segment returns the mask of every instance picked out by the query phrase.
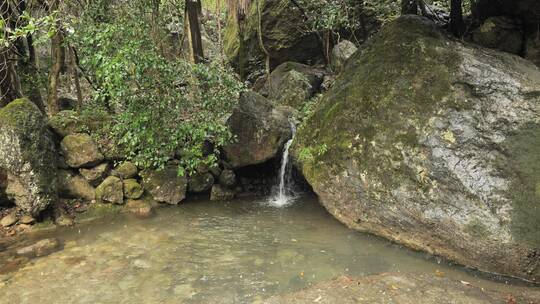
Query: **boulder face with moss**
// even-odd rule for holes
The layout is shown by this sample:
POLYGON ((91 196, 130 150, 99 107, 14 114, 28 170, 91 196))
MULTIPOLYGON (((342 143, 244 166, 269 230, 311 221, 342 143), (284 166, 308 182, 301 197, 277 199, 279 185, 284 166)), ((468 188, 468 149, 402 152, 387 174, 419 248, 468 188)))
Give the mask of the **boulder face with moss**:
POLYGON ((56 157, 54 144, 52 140, 52 136, 48 130, 46 118, 34 104, 25 99, 19 99, 12 102, 0 110, 0 167, 7 172, 7 187, 6 192, 9 197, 19 207, 26 212, 35 216, 57 200, 56 178, 56 157))
POLYGON ((448 258, 461 264, 484 270, 539 281, 540 274, 540 71, 530 62, 516 56, 464 44, 449 37, 424 18, 405 16, 389 24, 360 51, 353 55, 332 89, 324 97, 313 114, 298 132, 292 152, 307 179, 329 212, 349 227, 381 236, 410 247, 448 258))
POLYGON ((323 59, 322 51, 315 35, 308 30, 301 11, 289 0, 253 0, 250 5, 245 17, 239 26, 236 16, 231 14, 225 30, 224 42, 225 54, 240 70, 241 74, 248 75, 265 68, 265 61, 268 56, 271 70, 285 61, 292 61, 306 63, 313 63, 323 59))

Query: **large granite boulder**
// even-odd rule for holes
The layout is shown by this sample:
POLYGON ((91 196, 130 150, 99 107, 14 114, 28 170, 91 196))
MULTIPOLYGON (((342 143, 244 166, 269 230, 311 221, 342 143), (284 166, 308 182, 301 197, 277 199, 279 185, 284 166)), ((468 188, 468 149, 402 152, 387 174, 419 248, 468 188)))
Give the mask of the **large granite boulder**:
POLYGON ((100 151, 98 146, 91 136, 83 133, 78 133, 76 134, 68 135, 61 141, 61 148, 65 159, 68 166, 72 168, 92 167, 104 160, 104 157, 100 151))
POLYGON ((238 106, 234 109, 232 114, 228 121, 228 125, 232 133, 236 138, 235 142, 224 147, 225 156, 233 168, 238 168, 263 163, 275 157, 282 148, 286 141, 291 138, 291 126, 288 120, 287 113, 275 107, 270 101, 258 94, 253 92, 245 92, 241 97, 238 106))
POLYGON ((360 51, 354 55, 332 89, 326 94, 312 115, 298 132, 292 151, 306 178, 331 214, 350 227, 384 237, 413 248, 446 257, 461 264, 487 271, 538 281, 540 277, 540 72, 536 66, 519 57, 462 43, 449 37, 429 22, 419 17, 405 16, 389 24, 360 51))
POLYGON ((321 85, 325 74, 323 70, 303 64, 292 62, 286 62, 277 67, 269 76, 261 93, 268 96, 269 99, 276 102, 276 104, 288 106, 292 107, 299 110, 305 102, 312 97, 315 93, 319 91, 321 85))
POLYGON ((146 170, 141 173, 143 180, 143 188, 153 197, 155 201, 169 204, 176 205, 186 198, 187 182, 187 178, 183 176, 179 176, 177 167, 173 165, 169 165, 162 170, 157 171, 155 170, 146 170))
POLYGON ((7 174, 7 185, 6 192, 8 196, 16 205, 29 214, 36 216, 42 211, 57 200, 56 175, 56 154, 52 137, 47 127, 46 118, 34 104, 25 99, 19 99, 12 102, 0 110, 0 166, 7 174))
POLYGON ((254 0, 248 7, 245 18, 237 18, 236 14, 231 14, 225 28, 224 43, 224 51, 229 60, 239 68, 241 74, 247 76, 258 70, 265 70, 267 56, 270 69, 273 69, 283 62, 290 61, 306 63, 315 63, 323 60, 322 50, 316 36, 308 27, 302 12, 292 1, 284 0, 254 0), (243 20, 239 26, 238 19, 243 20))

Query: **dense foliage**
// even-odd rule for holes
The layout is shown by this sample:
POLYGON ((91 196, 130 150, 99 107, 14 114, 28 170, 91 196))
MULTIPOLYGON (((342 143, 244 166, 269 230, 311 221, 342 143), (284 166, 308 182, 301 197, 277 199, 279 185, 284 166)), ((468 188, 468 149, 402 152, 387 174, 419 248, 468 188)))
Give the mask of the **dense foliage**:
POLYGON ((133 14, 123 13, 108 22, 93 22, 90 18, 74 25, 74 33, 71 39, 80 51, 81 63, 85 70, 91 71, 91 76, 98 89, 95 93, 93 106, 105 107, 114 114, 114 123, 111 129, 112 135, 125 154, 139 166, 161 168, 176 155, 180 160, 179 173, 194 171, 200 164, 211 165, 217 160, 218 149, 231 140, 231 135, 225 125, 224 116, 230 112, 237 99, 242 86, 228 67, 215 63, 196 65, 180 59, 168 59, 162 47, 148 33, 153 31, 144 19, 135 18, 133 14), (204 151, 209 142, 213 145, 212 151, 204 151))

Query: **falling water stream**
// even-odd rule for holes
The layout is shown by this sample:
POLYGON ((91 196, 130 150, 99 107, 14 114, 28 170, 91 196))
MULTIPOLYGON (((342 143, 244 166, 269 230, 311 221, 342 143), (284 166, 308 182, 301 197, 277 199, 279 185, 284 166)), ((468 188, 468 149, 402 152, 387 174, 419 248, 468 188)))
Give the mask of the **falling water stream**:
POLYGON ((288 187, 288 183, 291 179, 290 176, 291 170, 289 162, 289 151, 294 139, 296 132, 296 127, 295 123, 291 121, 290 123, 292 135, 291 139, 286 143, 284 149, 282 157, 281 166, 279 174, 279 184, 276 192, 273 197, 270 201, 270 205, 277 207, 284 207, 290 205, 294 200, 294 196, 290 192, 290 188, 288 187))

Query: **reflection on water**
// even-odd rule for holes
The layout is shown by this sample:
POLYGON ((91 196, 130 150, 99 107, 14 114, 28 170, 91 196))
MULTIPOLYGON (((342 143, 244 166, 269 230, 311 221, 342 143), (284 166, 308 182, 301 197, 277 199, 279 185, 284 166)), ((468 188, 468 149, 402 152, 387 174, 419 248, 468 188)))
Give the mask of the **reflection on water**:
POLYGON ((15 273, 0 276, 0 303, 248 303, 266 298, 275 294, 295 290, 344 274, 359 276, 382 272, 415 272, 430 273, 482 284, 489 284, 458 269, 426 259, 423 255, 406 250, 383 240, 349 230, 330 217, 314 198, 304 198, 288 208, 276 209, 257 202, 243 201, 224 203, 200 201, 159 209, 157 216, 146 220, 139 220, 129 216, 122 216, 72 228, 56 234, 65 244, 64 250, 34 261, 15 273))

